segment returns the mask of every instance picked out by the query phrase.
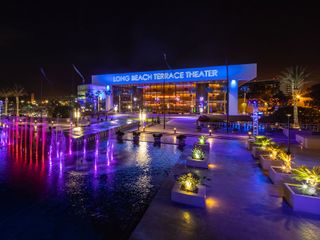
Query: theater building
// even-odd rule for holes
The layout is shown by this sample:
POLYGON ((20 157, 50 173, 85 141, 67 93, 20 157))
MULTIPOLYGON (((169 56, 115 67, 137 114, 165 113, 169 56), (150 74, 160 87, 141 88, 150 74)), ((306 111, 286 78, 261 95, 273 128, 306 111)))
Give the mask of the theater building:
POLYGON ((256 78, 257 68, 257 64, 241 64, 239 65, 216 66, 180 69, 161 70, 142 72, 119 73, 96 75, 92 75, 92 84, 82 85, 78 86, 78 95, 80 103, 93 102, 96 107, 93 108, 100 110, 124 112, 138 111, 144 109, 149 112, 161 113, 164 108, 166 112, 175 113, 225 113, 227 101, 229 104, 229 115, 238 115, 238 86, 245 82, 249 81, 256 78))

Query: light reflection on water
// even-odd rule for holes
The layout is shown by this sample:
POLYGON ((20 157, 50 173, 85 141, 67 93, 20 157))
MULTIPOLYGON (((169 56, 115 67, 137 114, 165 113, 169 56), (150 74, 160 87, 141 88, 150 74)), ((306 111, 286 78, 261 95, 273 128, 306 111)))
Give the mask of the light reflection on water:
MULTIPOLYGON (((83 222, 88 227, 100 236, 105 236, 109 232, 120 231, 123 236, 127 236, 138 221, 163 180, 167 176, 170 169, 176 162, 180 155, 180 151, 176 151, 176 145, 163 145, 159 148, 153 147, 152 143, 140 142, 139 146, 135 146, 131 141, 121 144, 97 138, 91 143, 85 141, 84 147, 79 145, 76 149, 72 149, 70 154, 69 139, 59 138, 59 134, 51 135, 47 133, 45 127, 38 126, 37 131, 32 127, 25 125, 21 127, 14 126, 6 133, 9 137, 2 140, 12 143, 2 146, 0 153, 0 186, 6 186, 0 203, 8 202, 7 196, 11 196, 13 192, 18 195, 16 199, 22 203, 26 194, 32 196, 33 207, 37 208, 39 200, 46 203, 40 207, 45 212, 50 203, 57 204, 58 208, 49 210, 57 217, 53 221, 62 221, 66 218, 73 218, 83 222)), ((24 224, 19 222, 19 214, 11 220, 18 226, 24 224)), ((34 216, 31 208, 27 214, 34 216)), ((75 235, 82 235, 80 229, 75 235)), ((16 201, 11 207, 15 208, 16 201)), ((47 219, 47 214, 42 218, 47 219)), ((35 225, 34 229, 39 229, 35 225)), ((27 230, 22 228, 22 232, 27 230)))

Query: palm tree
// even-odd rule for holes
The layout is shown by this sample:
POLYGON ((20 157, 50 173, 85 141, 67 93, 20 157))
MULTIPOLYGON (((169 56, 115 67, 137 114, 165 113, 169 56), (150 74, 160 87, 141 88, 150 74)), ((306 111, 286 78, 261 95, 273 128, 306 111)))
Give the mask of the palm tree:
POLYGON ((304 67, 298 66, 294 66, 289 68, 288 68, 283 72, 282 73, 280 77, 281 81, 281 85, 287 88, 291 94, 293 107, 293 114, 294 118, 293 127, 297 128, 299 127, 298 114, 298 110, 297 103, 305 88, 305 86, 308 82, 306 79, 308 78, 310 74, 308 73, 304 67))
POLYGON ((12 94, 16 99, 16 116, 19 116, 19 98, 22 96, 26 95, 26 93, 24 89, 25 88, 23 88, 19 86, 15 85, 13 89, 12 90, 12 94))
POLYGON ((0 91, 0 97, 3 97, 5 100, 5 108, 4 115, 8 115, 8 103, 9 97, 13 96, 12 95, 12 91, 11 91, 8 89, 3 89, 1 90, 0 91))

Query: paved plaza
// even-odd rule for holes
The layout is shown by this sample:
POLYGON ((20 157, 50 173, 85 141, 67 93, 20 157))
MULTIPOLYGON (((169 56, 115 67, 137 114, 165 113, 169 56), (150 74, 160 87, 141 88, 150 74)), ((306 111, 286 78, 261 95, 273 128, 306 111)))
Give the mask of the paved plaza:
MULTIPOLYGON (((319 239, 320 233, 320 217, 315 215, 293 212, 291 208, 283 201, 280 188, 272 184, 267 175, 263 173, 256 160, 252 158, 251 154, 245 147, 245 141, 240 139, 225 139, 214 136, 208 140, 210 144, 210 166, 208 170, 199 170, 185 167, 186 154, 190 153, 191 143, 196 141, 198 137, 188 137, 188 145, 184 151, 179 162, 165 181, 138 225, 132 234, 130 239, 254 239, 319 239), (175 182, 174 176, 189 170, 210 179, 203 183, 207 185, 207 197, 205 209, 190 207, 174 203, 170 200, 171 190, 175 182)), ((292 150, 295 155, 295 165, 306 164, 310 166, 319 164, 320 153, 302 150, 297 144, 293 144, 292 150)), ((152 138, 148 131, 152 132, 161 129, 159 125, 148 129, 146 134, 142 135, 140 139, 151 140, 152 138)), ((185 134, 193 123, 191 121, 179 127, 185 134)), ((168 143, 174 143, 175 136, 171 134, 165 136, 164 141, 168 143)), ((169 121, 167 130, 169 134, 172 126, 169 121)), ((283 142, 286 137, 282 139, 278 135, 277 139, 283 142)), ((172 123, 177 124, 176 120, 172 123)))

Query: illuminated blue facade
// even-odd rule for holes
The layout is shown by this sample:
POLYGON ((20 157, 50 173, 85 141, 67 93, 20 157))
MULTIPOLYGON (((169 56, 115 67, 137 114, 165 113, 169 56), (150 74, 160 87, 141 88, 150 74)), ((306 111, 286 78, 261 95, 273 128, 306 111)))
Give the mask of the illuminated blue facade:
MULTIPOLYGON (((110 93, 106 95, 112 95, 112 86, 130 85, 135 86, 151 84, 164 84, 162 83, 170 84, 195 83, 200 84, 204 82, 219 81, 224 81, 229 80, 228 88, 229 90, 229 115, 238 115, 238 81, 244 80, 245 82, 256 78, 257 72, 257 66, 254 62, 253 64, 246 64, 223 66, 213 66, 197 68, 175 69, 140 72, 120 73, 97 75, 92 75, 92 85, 105 86, 106 92, 110 93)), ((113 106, 112 97, 110 96, 108 100, 108 105, 106 102, 106 109, 111 109, 113 106)))
MULTIPOLYGON (((92 83, 99 85, 116 85, 139 84, 147 84, 162 83, 164 80, 168 83, 195 82, 202 81, 223 80, 227 79, 227 66, 210 66, 212 67, 192 68, 183 69, 163 70, 152 71, 142 72, 120 73, 113 74, 93 75, 92 78, 92 83)), ((232 65, 228 66, 228 73, 229 79, 240 80, 251 80, 255 78, 257 69, 256 64, 242 64, 238 65, 232 65)))

